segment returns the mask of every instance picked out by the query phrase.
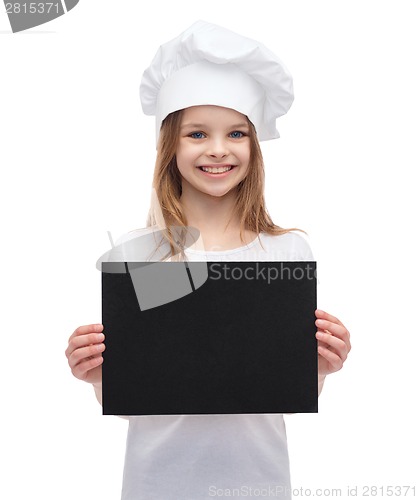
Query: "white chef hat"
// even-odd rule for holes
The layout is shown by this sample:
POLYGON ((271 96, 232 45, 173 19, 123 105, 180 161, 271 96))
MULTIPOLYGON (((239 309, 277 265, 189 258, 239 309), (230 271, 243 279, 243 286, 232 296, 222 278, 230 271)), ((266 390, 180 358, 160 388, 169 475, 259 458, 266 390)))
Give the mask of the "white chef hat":
POLYGON ((160 46, 150 65, 145 71, 141 80, 140 93, 142 108, 145 115, 156 115, 156 143, 159 136, 161 123, 168 114, 187 107, 199 105, 216 105, 231 108, 247 116, 254 125, 260 141, 278 138, 279 134, 276 128, 276 118, 285 114, 289 109, 294 99, 292 76, 279 58, 261 43, 233 32, 222 27, 199 20, 177 37, 160 46))

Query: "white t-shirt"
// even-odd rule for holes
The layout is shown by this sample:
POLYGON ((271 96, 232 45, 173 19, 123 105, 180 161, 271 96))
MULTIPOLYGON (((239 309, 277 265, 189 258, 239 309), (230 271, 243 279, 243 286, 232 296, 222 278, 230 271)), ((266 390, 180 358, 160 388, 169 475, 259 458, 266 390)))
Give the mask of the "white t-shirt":
MULTIPOLYGON (((237 498, 291 498, 290 474, 285 424, 282 414, 228 414, 218 415, 130 416, 127 438, 122 490, 122 500, 195 500, 230 497, 237 498)), ((298 233, 294 232, 276 236, 261 233, 262 248, 257 238, 247 245, 226 251, 209 251, 186 249, 186 256, 191 261, 313 261, 313 255, 305 238, 298 233)), ((115 244, 119 244, 141 234, 139 230, 122 236, 115 244)))

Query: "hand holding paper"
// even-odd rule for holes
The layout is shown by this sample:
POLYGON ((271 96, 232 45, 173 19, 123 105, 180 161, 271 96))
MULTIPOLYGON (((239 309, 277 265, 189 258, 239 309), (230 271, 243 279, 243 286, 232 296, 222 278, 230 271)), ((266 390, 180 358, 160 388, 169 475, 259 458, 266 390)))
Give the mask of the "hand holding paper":
POLYGON ((65 352, 69 365, 74 376, 79 379, 94 384, 98 384, 102 382, 102 366, 103 359, 102 354, 105 349, 104 339, 103 328, 103 324, 92 324, 78 327, 69 338, 68 346, 65 352))
POLYGON ((341 369, 351 349, 350 336, 349 332, 339 319, 321 310, 317 309, 315 312, 317 319, 315 323, 318 328, 316 335, 318 342, 318 374, 323 377, 341 369))

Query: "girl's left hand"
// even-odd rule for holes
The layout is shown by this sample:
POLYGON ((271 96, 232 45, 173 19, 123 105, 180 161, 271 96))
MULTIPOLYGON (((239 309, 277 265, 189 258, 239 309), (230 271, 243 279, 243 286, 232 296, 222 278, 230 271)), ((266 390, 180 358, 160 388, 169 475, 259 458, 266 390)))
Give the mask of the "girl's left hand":
POLYGON ((349 332, 339 319, 321 310, 316 309, 315 314, 318 319, 314 322, 318 328, 316 335, 318 342, 318 375, 324 377, 329 374, 337 371, 341 369, 351 349, 350 336, 349 332))

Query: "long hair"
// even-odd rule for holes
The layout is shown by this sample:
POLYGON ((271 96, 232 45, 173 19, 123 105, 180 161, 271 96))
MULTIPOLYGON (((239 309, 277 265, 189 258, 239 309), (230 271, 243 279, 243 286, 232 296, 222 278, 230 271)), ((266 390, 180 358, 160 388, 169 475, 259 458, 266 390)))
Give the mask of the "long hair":
MULTIPOLYGON (((152 200, 147 219, 147 227, 154 225, 159 226, 170 245, 172 256, 180 254, 184 260, 183 245, 186 232, 174 235, 169 226, 175 226, 187 229, 187 221, 180 202, 182 191, 181 175, 177 167, 176 154, 180 133, 183 109, 170 114, 163 120, 160 131, 153 181, 153 191, 155 195, 152 200)), ((232 214, 240 214, 240 238, 244 243, 243 234, 245 230, 256 232, 261 243, 259 234, 263 232, 272 235, 280 235, 295 230, 305 232, 300 229, 294 228, 285 229, 273 223, 266 207, 264 195, 264 186, 265 174, 263 158, 255 128, 246 116, 249 126, 250 150, 250 157, 247 175, 236 187, 237 195, 232 214)))

